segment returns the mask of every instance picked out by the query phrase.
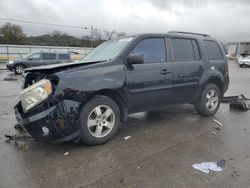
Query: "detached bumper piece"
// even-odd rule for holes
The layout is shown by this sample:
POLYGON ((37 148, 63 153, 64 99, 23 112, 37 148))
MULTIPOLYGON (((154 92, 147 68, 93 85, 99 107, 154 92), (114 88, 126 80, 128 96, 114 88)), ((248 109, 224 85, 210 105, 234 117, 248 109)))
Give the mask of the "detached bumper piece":
POLYGON ((250 100, 249 98, 247 98, 243 95, 239 95, 237 96, 233 96, 223 97, 222 102, 227 103, 231 103, 229 104, 230 108, 244 111, 248 111, 250 108, 250 104, 246 102, 249 100, 250 100))

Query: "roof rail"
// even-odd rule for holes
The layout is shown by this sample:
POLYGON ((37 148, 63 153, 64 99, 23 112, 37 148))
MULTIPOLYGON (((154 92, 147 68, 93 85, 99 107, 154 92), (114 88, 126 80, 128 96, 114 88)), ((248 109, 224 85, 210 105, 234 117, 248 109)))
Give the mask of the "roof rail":
POLYGON ((206 34, 197 33, 189 32, 175 31, 170 31, 167 33, 174 34, 185 34, 198 35, 206 37, 210 37, 210 35, 206 34))

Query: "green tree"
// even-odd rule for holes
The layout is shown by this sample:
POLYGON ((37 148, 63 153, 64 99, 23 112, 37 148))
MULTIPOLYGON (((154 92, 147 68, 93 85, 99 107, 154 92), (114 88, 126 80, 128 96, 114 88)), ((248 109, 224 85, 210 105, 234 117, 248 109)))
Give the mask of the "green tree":
POLYGON ((5 43, 10 44, 25 44, 26 42, 26 36, 23 31, 21 26, 9 23, 5 23, 4 25, 0 27, 0 32, 3 36, 3 39, 5 43))

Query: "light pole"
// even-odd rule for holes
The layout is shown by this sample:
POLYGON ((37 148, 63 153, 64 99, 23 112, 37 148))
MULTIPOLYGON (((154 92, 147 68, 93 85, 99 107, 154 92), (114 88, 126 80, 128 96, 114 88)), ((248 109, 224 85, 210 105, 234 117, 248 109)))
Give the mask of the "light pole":
POLYGON ((93 25, 89 26, 91 27, 83 27, 83 29, 87 29, 85 30, 90 29, 91 33, 91 39, 90 37, 91 47, 92 49, 93 45, 93 28, 94 30, 93 25))

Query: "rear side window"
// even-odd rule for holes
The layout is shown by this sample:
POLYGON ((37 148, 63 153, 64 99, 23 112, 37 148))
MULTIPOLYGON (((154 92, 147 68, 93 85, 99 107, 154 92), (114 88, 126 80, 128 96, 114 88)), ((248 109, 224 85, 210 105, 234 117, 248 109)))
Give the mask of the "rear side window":
POLYGON ((139 42, 134 48, 131 53, 144 53, 144 63, 153 63, 162 62, 166 61, 166 54, 165 43, 165 39, 163 38, 147 38, 149 39, 144 39, 139 42))
POLYGON ((56 54, 52 53, 44 53, 43 55, 43 59, 46 60, 55 60, 56 58, 56 54))
POLYGON ((191 61, 200 60, 200 55, 198 46, 196 40, 191 39, 173 38, 170 40, 172 41, 173 53, 173 57, 174 61, 191 61))
POLYGON ((213 41, 204 40, 204 46, 209 60, 222 60, 223 58, 219 45, 218 46, 217 42, 213 41))
POLYGON ((67 54, 59 54, 59 60, 69 60, 69 55, 67 54))

